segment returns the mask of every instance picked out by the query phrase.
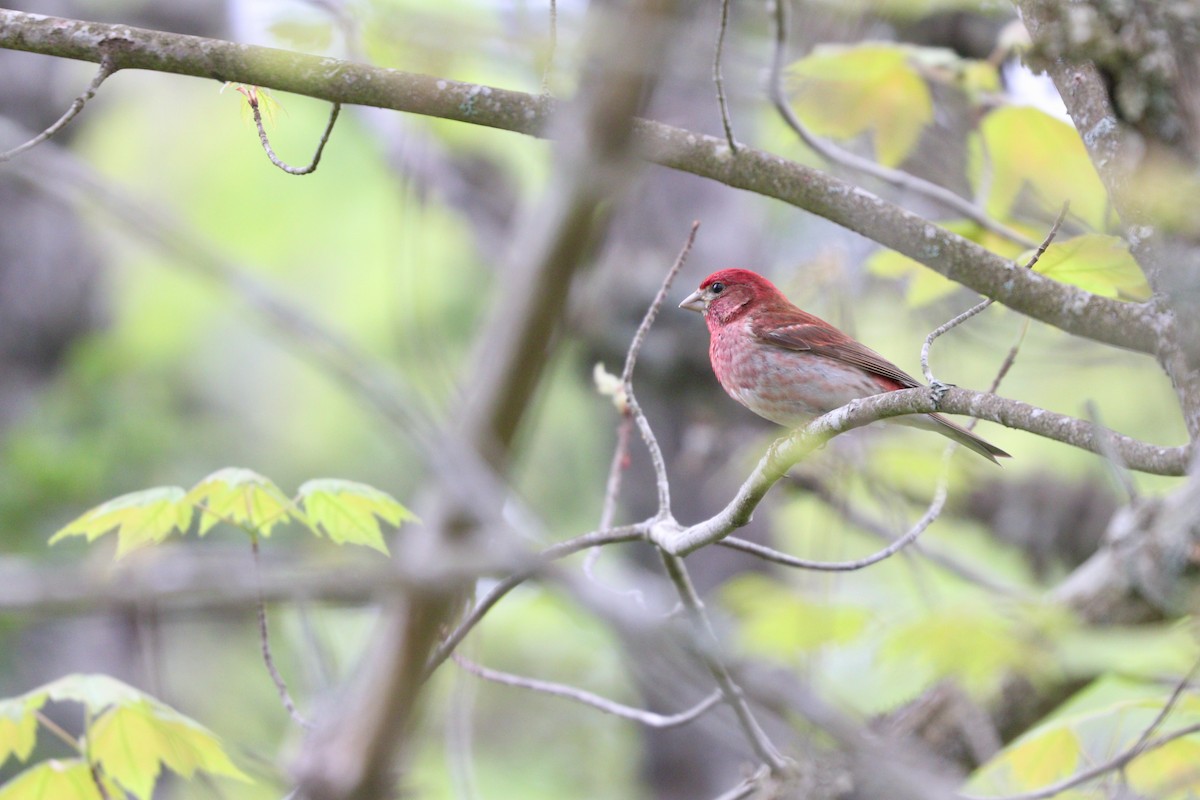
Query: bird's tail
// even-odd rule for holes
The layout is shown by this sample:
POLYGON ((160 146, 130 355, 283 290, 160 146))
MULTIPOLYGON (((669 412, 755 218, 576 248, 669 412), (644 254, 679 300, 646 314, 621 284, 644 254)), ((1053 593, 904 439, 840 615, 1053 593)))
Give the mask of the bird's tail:
POLYGON ((1008 453, 939 414, 933 413, 894 418, 896 422, 937 432, 949 438, 994 463, 999 464, 998 459, 1012 457, 1008 453))

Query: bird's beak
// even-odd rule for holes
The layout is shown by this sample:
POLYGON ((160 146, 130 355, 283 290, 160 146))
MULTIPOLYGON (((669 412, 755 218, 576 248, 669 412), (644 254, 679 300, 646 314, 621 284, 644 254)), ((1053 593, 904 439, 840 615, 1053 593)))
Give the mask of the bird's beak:
POLYGON ((698 289, 688 296, 679 304, 679 308, 695 311, 701 313, 705 312, 707 305, 703 298, 701 290, 698 289))

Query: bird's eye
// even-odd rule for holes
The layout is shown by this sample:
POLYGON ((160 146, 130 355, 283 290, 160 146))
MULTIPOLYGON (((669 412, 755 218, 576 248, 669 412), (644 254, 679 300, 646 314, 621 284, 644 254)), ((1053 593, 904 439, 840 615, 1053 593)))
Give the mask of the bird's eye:
POLYGON ((715 295, 715 294, 719 294, 723 291, 725 287, 723 283, 719 282, 716 282, 710 285, 710 292, 715 295))

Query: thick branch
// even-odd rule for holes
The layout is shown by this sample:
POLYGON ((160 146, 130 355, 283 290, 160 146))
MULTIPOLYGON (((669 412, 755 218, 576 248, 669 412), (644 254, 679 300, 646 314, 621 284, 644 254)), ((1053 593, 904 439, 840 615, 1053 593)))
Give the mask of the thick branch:
MULTIPOLYGON (((1018 269, 1003 258, 851 184, 771 154, 743 147, 733 156, 723 138, 702 135, 647 120, 637 120, 633 132, 634 150, 653 162, 787 202, 825 218, 910 257, 945 276, 1018 311, 1074 334, 1142 352, 1153 353, 1167 322, 1165 316, 1146 305, 1117 302, 1018 269)), ((542 136, 552 103, 541 96, 274 49, 113 25, 90 23, 0 9, 0 47, 96 62, 109 53, 115 68, 146 69, 268 87, 335 102, 386 108, 542 136)))

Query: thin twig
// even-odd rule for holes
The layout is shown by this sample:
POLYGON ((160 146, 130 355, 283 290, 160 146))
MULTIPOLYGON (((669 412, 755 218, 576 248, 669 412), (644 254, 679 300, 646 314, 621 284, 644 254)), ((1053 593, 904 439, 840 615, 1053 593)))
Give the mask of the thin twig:
POLYGON ((923 516, 902 536, 896 539, 883 549, 869 556, 857 560, 837 562, 816 561, 798 558, 766 546, 735 537, 726 537, 716 543, 722 546, 754 555, 765 560, 785 566, 818 571, 843 572, 859 570, 885 560, 914 542, 921 535, 943 510, 947 496, 947 490, 944 482, 939 482, 933 499, 923 516))
POLYGON ((722 0, 721 4, 720 19, 713 63, 713 79, 716 87, 718 104, 724 131, 731 153, 735 155, 739 152, 733 133, 731 119, 725 94, 722 67, 723 48, 728 26, 730 0, 722 0))
POLYGON ((7 161, 47 140, 66 126, 83 108, 86 103, 93 98, 101 84, 116 71, 115 67, 110 57, 105 56, 101 59, 98 71, 86 89, 74 100, 69 108, 59 119, 33 138, 7 151, 0 152, 0 163, 7 161))
MULTIPOLYGON (((933 386, 941 385, 934 377, 929 366, 929 353, 933 342, 940 336, 980 313, 995 302, 993 298, 988 298, 948 321, 931 332, 926 338, 921 350, 921 365, 926 382, 933 386)), ((1028 262, 1024 265, 1024 269, 1032 269, 1056 236, 1069 210, 1069 201, 1064 203, 1050 230, 1028 262)), ((1008 371, 1006 367, 1000 377, 1008 371)))
POLYGON ((463 669, 483 679, 502 684, 566 698, 592 707, 609 714, 634 721, 653 728, 668 728, 681 726, 696 719, 722 701, 722 693, 717 690, 688 710, 672 715, 664 715, 636 708, 612 701, 588 691, 562 684, 524 677, 488 668, 456 654, 451 658, 463 669))
MULTIPOLYGON (((615 514, 625 468, 629 457, 629 444, 634 423, 627 403, 624 407, 616 433, 616 443, 606 483, 605 493, 598 530, 606 530, 611 528, 615 514)), ((598 585, 603 586, 618 595, 631 598, 641 606, 645 605, 642 592, 636 589, 622 589, 603 584, 594 573, 595 566, 603 551, 602 547, 592 547, 584 559, 583 570, 588 579, 598 585)))
POLYGON ((441 643, 430 657, 424 674, 425 680, 445 661, 466 636, 482 619, 493 606, 509 592, 534 575, 546 564, 584 550, 602 545, 641 540, 649 524, 642 524, 623 526, 606 531, 595 531, 544 549, 538 556, 535 564, 500 581, 482 598, 476 601, 471 611, 441 643))
POLYGON ((340 112, 341 104, 337 102, 333 103, 328 120, 311 162, 305 167, 293 167, 282 161, 275 153, 270 144, 263 120, 258 95, 259 88, 239 86, 236 90, 246 97, 252 113, 262 145, 271 163, 288 174, 300 176, 310 174, 316 170, 325 147, 329 139, 340 112))
POLYGON ((111 797, 105 784, 99 763, 92 762, 89 757, 88 765, 93 784, 100 796, 101 800, 111 800, 111 797))
POLYGON ((1035 247, 1035 242, 1014 229, 988 217, 985 212, 972 202, 941 186, 900 170, 892 169, 856 155, 817 137, 806 128, 793 111, 783 89, 783 72, 786 59, 787 41, 787 27, 786 8, 789 0, 775 0, 775 48, 769 83, 770 96, 782 118, 807 146, 827 161, 856 170, 901 189, 920 194, 971 220, 982 227, 1026 247, 1035 247))
POLYGON ((73 749, 78 751, 82 749, 80 741, 74 737, 39 709, 33 713, 38 722, 63 742, 73 749))
POLYGON ((638 403, 632 389, 632 376, 641 347, 665 299, 674 279, 684 264, 693 245, 700 223, 694 221, 683 246, 663 281, 635 334, 629 348, 621 378, 630 412, 648 449, 655 473, 658 496, 658 516, 670 515, 670 494, 663 454, 655 436, 638 403))
MULTIPOLYGON (((897 538, 884 523, 861 512, 848 503, 845 498, 839 497, 824 482, 809 475, 801 477, 792 476, 792 482, 801 489, 811 494, 830 508, 851 525, 879 539, 893 543, 897 538)), ((1018 588, 994 581, 990 576, 971 567, 953 556, 920 542, 914 542, 908 549, 949 573, 989 591, 1009 597, 1025 597, 1029 594, 1018 588)))
POLYGON ((755 753, 770 769, 773 774, 779 775, 787 771, 787 763, 757 721, 742 691, 716 653, 719 641, 692 582, 682 559, 660 549, 660 554, 667 572, 675 587, 690 621, 699 655, 720 689, 725 700, 732 708, 742 729, 755 753))
POLYGON ((1011 795, 998 796, 960 795, 961 800, 1045 800, 1102 776, 1110 772, 1121 769, 1143 753, 1160 748, 1178 739, 1195 734, 1200 732, 1200 723, 1196 723, 1148 741, 1138 743, 1111 759, 1060 781, 1037 790, 1011 795))
MULTIPOLYGON (((285 682, 275 665, 270 645, 265 598, 260 591, 257 604, 257 614, 262 655, 267 669, 276 687, 282 703, 291 717, 297 724, 306 729, 313 729, 313 724, 300 714, 289 692, 285 682)), ((258 536, 251 535, 251 547, 255 569, 256 583, 259 575, 259 553, 258 536)))
POLYGON ((1155 718, 1142 734, 1131 749, 1134 758, 1143 751, 1153 736, 1163 724, 1180 699, 1190 686, 1192 680, 1200 670, 1200 660, 1197 660, 1188 671, 1176 684, 1169 698, 1155 718))

